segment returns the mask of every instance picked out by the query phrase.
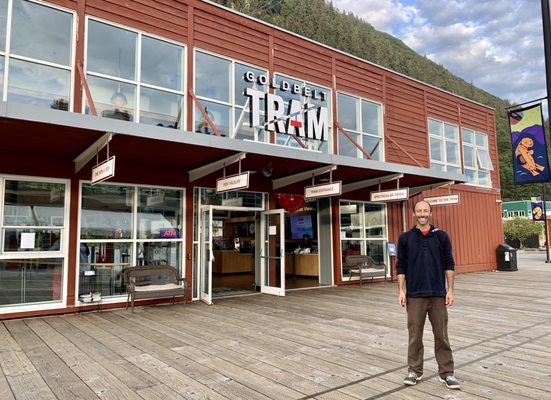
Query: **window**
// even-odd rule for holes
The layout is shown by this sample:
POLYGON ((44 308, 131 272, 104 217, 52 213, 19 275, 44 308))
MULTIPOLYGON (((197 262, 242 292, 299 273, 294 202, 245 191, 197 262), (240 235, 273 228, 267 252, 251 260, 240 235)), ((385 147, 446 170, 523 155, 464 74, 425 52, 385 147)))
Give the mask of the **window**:
POLYGON ((459 150, 458 126, 429 118, 428 123, 431 168, 437 170, 461 174, 461 170, 459 150))
POLYGON ((66 212, 66 184, 62 182, 53 182, 0 178, 0 191, 1 195, 0 210, 1 219, 0 223, 2 240, 0 244, 0 306, 20 306, 46 302, 62 302, 62 281, 67 243, 65 222, 66 212))
POLYGON ((85 183, 82 187, 81 197, 79 294, 99 292, 105 297, 127 294, 123 276, 125 268, 136 265, 149 265, 156 264, 173 266, 182 271, 183 238, 182 231, 184 220, 183 200, 184 196, 183 190, 175 189, 106 184, 96 185, 85 183))
POLYGON ((464 168, 468 183, 485 186, 491 186, 491 179, 490 172, 494 169, 489 155, 488 138, 485 134, 468 129, 462 127, 463 159, 464 168))
POLYGON ((0 83, 0 92, 2 99, 17 102, 64 110, 69 110, 71 87, 71 70, 73 54, 73 23, 74 17, 72 13, 53 8, 45 5, 23 0, 13 0, 11 18, 7 18, 8 4, 7 0, 0 0, 0 83), (10 69, 5 69, 8 64, 10 69))
MULTIPOLYGON (((195 51, 195 93, 204 109, 222 136, 244 140, 267 141, 269 137, 263 127, 250 127, 250 117, 248 99, 244 94, 246 88, 251 87, 265 92, 267 88, 266 84, 261 86, 254 82, 249 83, 244 80, 245 73, 249 71, 253 72, 255 76, 266 75, 267 71, 224 58, 200 51, 195 51)), ((194 124, 196 133, 214 134, 213 129, 209 125, 197 105, 195 105, 194 124)), ((265 122, 263 102, 261 102, 261 125, 265 122)))
MULTIPOLYGON (((183 71, 185 47, 177 44, 162 40, 137 32, 89 19, 86 63, 87 77, 93 101, 99 115, 106 117, 177 129, 183 128, 184 92, 184 82, 183 71)), ((88 101, 86 100, 86 113, 90 113, 88 101)))
MULTIPOLYGON (((299 136, 299 140, 305 145, 307 149, 328 153, 332 153, 332 144, 331 146, 332 130, 330 113, 331 107, 331 91, 327 88, 309 83, 305 81, 292 78, 283 75, 275 74, 276 82, 280 82, 284 81, 288 83, 291 88, 294 84, 300 88, 301 94, 296 94, 289 90, 282 90, 279 84, 274 93, 284 99, 284 109, 290 111, 290 104, 293 99, 299 101, 303 109, 309 109, 319 107, 327 107, 328 136, 329 140, 325 141, 311 139, 299 136), (317 98, 305 96, 302 94, 305 89, 312 93, 325 93, 326 96, 323 101, 321 97, 317 98)), ((298 141, 293 138, 293 136, 286 134, 276 133, 276 143, 281 145, 298 148, 302 148, 298 141)), ((307 119, 306 114, 304 119, 307 119)))
MULTIPOLYGON (((386 204, 343 201, 340 201, 340 222, 342 258, 342 262, 344 266, 346 256, 353 255, 370 255, 377 264, 387 264, 386 246, 388 238, 386 217, 387 213, 386 204)), ((347 270, 342 271, 343 277, 349 277, 347 270)))
MULTIPOLYGON (((356 144, 363 148, 374 160, 383 160, 384 155, 383 146, 382 113, 382 105, 377 103, 341 93, 337 93, 338 121, 342 128, 349 134, 356 144)), ((348 138, 340 131, 338 137, 339 154, 359 158, 367 158, 359 148, 348 138)))

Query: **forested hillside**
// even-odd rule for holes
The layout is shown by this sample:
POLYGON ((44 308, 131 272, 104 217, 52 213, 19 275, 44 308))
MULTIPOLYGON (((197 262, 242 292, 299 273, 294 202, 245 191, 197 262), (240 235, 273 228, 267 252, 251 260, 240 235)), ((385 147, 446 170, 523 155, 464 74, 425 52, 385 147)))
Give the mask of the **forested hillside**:
MULTIPOLYGON (((377 31, 368 23, 350 13, 341 13, 325 0, 213 0, 218 3, 246 14, 351 54, 461 96, 492 107, 496 110, 500 176, 503 200, 525 199, 541 194, 541 184, 517 186, 513 185, 510 135, 506 115, 506 108, 510 103, 478 88, 449 72, 444 66, 436 64, 425 57, 416 53, 399 40, 385 33, 377 31)), ((551 189, 545 196, 551 198, 551 189)))

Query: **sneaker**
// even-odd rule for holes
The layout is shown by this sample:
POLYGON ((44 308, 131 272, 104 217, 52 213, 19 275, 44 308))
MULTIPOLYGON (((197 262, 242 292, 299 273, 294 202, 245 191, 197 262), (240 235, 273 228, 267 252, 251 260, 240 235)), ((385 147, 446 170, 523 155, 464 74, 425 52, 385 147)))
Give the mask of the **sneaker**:
POLYGON ((444 378, 439 377, 440 382, 441 382, 445 383, 448 388, 453 389, 459 390, 460 388, 460 384, 458 380, 452 375, 451 375, 444 378))
POLYGON ((406 377, 403 382, 406 385, 411 386, 415 385, 421 380, 421 376, 417 376, 417 374, 413 372, 410 372, 406 377))

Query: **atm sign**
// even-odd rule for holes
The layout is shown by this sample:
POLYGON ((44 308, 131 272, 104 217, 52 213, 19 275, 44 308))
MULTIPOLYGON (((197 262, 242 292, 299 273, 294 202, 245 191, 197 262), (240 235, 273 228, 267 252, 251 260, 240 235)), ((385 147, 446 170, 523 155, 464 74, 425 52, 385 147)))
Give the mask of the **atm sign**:
POLYGON ((173 228, 170 228, 166 229, 161 229, 160 232, 160 237, 163 238, 169 239, 180 238, 180 233, 179 229, 173 228))

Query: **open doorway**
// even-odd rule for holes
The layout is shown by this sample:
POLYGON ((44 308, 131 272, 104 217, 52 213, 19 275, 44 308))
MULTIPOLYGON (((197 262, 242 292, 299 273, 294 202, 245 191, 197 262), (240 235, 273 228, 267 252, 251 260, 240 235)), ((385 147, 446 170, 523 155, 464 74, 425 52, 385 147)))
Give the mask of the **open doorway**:
POLYGON ((256 211, 238 211, 218 209, 214 208, 212 218, 212 297, 217 298, 255 293, 257 291, 255 275, 256 225, 256 211))

